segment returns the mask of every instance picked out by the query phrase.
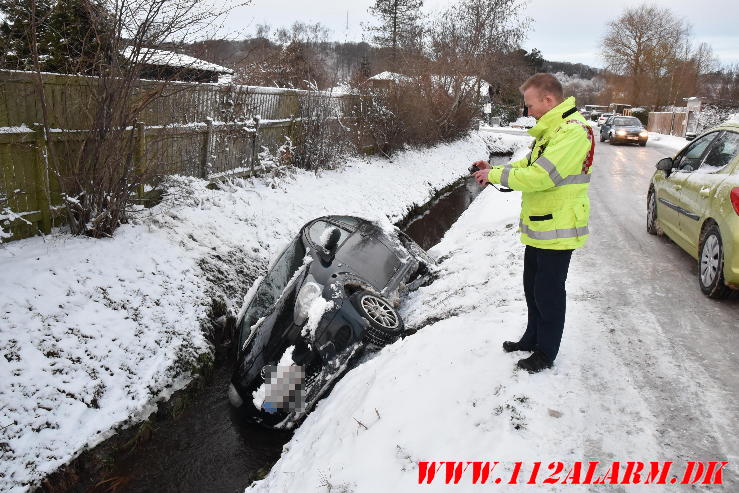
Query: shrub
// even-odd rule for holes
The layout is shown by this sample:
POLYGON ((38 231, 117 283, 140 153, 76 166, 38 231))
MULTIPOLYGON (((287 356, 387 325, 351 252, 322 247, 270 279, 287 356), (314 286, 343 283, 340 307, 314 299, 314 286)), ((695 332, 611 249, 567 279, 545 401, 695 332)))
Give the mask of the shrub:
POLYGON ((479 113, 472 88, 463 86, 463 78, 444 78, 427 76, 392 83, 388 89, 371 89, 366 86, 360 87, 361 103, 354 113, 361 138, 360 147, 364 143, 368 143, 384 154, 389 155, 406 145, 430 145, 454 139, 464 134, 472 128, 474 119, 479 113))

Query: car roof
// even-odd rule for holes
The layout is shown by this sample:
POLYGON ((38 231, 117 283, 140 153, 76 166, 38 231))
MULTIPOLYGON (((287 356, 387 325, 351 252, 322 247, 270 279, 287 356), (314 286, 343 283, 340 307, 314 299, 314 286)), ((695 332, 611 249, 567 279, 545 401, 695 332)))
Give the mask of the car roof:
POLYGON ((739 132, 739 123, 727 122, 704 130, 694 138, 696 139, 700 138, 700 137, 709 133, 722 130, 726 130, 735 132, 739 132))
POLYGON ((721 129, 735 131, 739 132, 739 122, 736 123, 732 122, 726 122, 714 128, 717 129, 721 129))
POLYGON ((327 215, 315 218, 305 224, 304 227, 315 222, 316 221, 320 220, 328 222, 337 222, 353 228, 358 228, 364 223, 370 223, 371 221, 360 217, 348 215, 327 215))

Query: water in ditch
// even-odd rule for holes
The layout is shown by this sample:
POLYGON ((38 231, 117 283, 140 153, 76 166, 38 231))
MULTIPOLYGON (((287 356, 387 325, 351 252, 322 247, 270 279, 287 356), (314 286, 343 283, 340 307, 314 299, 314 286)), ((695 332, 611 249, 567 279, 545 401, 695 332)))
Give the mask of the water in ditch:
MULTIPOLYGON (((231 493, 242 492, 247 484, 258 478, 279 458, 283 445, 290 439, 291 433, 269 430, 244 422, 231 410, 226 393, 233 366, 227 362, 216 365, 213 375, 206 387, 195 394, 178 418, 156 423, 150 439, 125 456, 119 457, 108 480, 96 486, 90 483, 77 485, 76 491, 156 492, 192 492, 231 493)), ((426 250, 436 244, 482 189, 470 178, 465 178, 444 190, 428 203, 412 212, 399 226, 426 250)))

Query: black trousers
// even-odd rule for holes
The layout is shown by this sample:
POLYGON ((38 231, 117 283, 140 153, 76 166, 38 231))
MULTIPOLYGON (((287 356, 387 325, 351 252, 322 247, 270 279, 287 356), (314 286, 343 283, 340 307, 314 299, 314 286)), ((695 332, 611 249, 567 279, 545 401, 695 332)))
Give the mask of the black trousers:
POLYGON ((549 250, 526 246, 525 250, 523 278, 524 291, 528 309, 528 321, 526 330, 519 343, 524 350, 539 350, 545 353, 553 363, 558 353, 564 327, 566 306, 566 293, 565 286, 572 250, 549 250))

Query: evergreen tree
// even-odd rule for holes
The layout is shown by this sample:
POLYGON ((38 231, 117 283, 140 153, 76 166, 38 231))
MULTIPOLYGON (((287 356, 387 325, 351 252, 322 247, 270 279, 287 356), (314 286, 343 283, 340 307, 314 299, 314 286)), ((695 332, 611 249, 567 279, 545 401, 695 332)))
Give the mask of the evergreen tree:
POLYGON ((99 3, 89 0, 0 0, 0 12, 5 18, 0 27, 0 66, 4 68, 24 70, 34 70, 32 51, 32 27, 36 29, 35 35, 41 70, 62 73, 98 74, 102 65, 112 57, 111 31, 107 13, 99 3))
POLYGON ((47 21, 53 6, 53 0, 0 0, 0 14, 3 18, 0 28, 0 67, 9 69, 24 70, 29 70, 33 68, 32 44, 32 27, 35 27, 39 55, 46 53, 48 49, 43 44, 47 27, 47 21))
POLYGON ((420 24, 420 10, 423 4, 423 0, 375 0, 375 4, 368 11, 379 20, 379 25, 367 28, 373 34, 373 42, 382 47, 389 48, 391 52, 392 61, 396 62, 399 51, 403 49, 416 48, 421 31, 420 24))
POLYGON ((44 31, 43 43, 47 50, 48 56, 45 61, 44 66, 45 70, 52 72, 65 73, 74 73, 91 75, 100 73, 101 65, 107 63, 112 55, 112 39, 107 14, 100 4, 89 0, 58 0, 49 17, 48 27, 44 31))
POLYGON ((361 60, 360 64, 359 69, 360 74, 365 78, 369 78, 371 75, 371 65, 369 61, 368 55, 364 55, 361 60))

